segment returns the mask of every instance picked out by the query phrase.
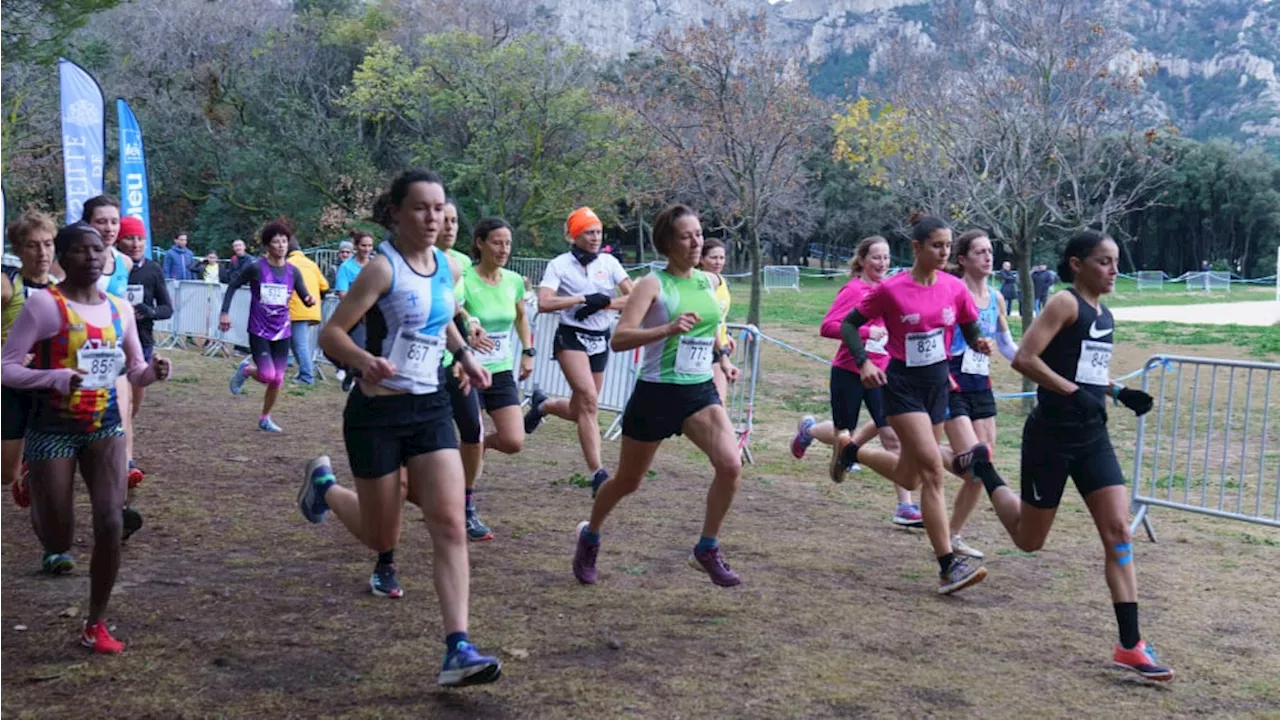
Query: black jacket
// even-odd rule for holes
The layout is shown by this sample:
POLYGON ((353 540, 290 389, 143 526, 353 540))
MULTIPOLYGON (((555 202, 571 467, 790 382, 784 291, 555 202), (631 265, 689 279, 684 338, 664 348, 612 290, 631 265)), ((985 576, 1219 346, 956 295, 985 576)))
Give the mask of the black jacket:
POLYGON ((144 348, 154 346, 153 325, 155 320, 169 319, 173 314, 172 304, 161 265, 153 261, 149 261, 144 258, 141 263, 134 266, 129 275, 128 285, 142 286, 143 292, 142 303, 134 305, 140 343, 144 348))

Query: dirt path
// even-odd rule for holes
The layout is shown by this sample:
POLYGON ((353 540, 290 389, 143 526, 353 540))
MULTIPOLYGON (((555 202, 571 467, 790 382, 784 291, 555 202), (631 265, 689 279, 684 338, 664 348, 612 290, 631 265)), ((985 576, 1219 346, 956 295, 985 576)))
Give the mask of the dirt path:
MULTIPOLYGON (((1181 675, 1173 687, 1150 688, 1105 667, 1116 634, 1095 533, 1079 499, 1070 489, 1047 549, 1031 557, 1012 548, 984 503, 965 534, 988 553, 989 580, 961 596, 940 599, 934 592, 936 567, 922 532, 891 527, 892 493, 884 482, 864 474, 836 487, 823 479, 821 453, 800 463, 786 453, 785 440, 800 403, 825 393, 824 371, 775 360, 758 406, 757 464, 748 469, 723 538, 727 558, 746 580, 739 589, 718 589, 684 563, 698 532, 709 469, 683 439, 668 444, 641 493, 623 502, 605 530, 599 586, 579 587, 570 571, 573 526, 589 511, 589 492, 565 480, 582 469, 570 427, 550 420, 517 459, 491 455, 478 500, 498 538, 472 548, 472 635, 483 649, 499 652, 508 664, 500 684, 444 693, 433 685, 443 648, 425 528, 407 521, 399 553, 404 600, 375 600, 366 589, 373 558, 334 521, 315 527, 301 519, 293 502, 301 467, 314 453, 331 452, 343 483, 350 483, 338 425, 342 398, 335 388, 285 394, 276 417, 287 434, 271 437, 254 429, 260 390, 238 399, 225 392, 230 362, 180 355, 176 381, 150 393, 139 426, 140 463, 151 472, 138 500, 149 524, 129 544, 110 617, 130 649, 119 658, 92 657, 74 643, 86 599, 90 516, 81 493, 75 574, 49 579, 35 572, 39 552, 24 512, 3 501, 3 715, 7 717, 275 717, 584 717, 1077 717, 1141 715, 1263 715, 1280 707, 1280 626, 1274 615, 1280 588, 1280 531, 1156 511, 1162 543, 1135 542, 1142 587, 1142 628, 1181 675)), ((1012 477, 1016 462, 1017 431, 1002 435, 1000 465, 1012 477)), ((617 443, 605 443, 606 462, 616 459, 617 443)))

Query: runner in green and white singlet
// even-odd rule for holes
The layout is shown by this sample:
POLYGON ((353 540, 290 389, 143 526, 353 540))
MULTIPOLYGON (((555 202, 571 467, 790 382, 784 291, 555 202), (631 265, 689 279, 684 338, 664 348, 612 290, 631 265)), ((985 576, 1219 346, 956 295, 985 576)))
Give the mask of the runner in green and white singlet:
POLYGON ((684 433, 709 459, 716 473, 708 494, 702 534, 689 563, 708 574, 717 586, 739 585, 740 579, 723 560, 718 544, 718 533, 736 492, 741 474, 741 459, 735 432, 713 381, 713 366, 717 362, 729 381, 738 375, 717 335, 722 313, 714 291, 720 279, 696 269, 701 258, 702 230, 697 214, 685 205, 673 205, 663 210, 653 224, 653 241, 657 250, 668 257, 667 269, 655 272, 637 282, 618 323, 611 344, 615 353, 645 347, 641 375, 623 414, 621 447, 616 474, 599 486, 590 520, 579 523, 573 569, 578 581, 593 585, 597 579, 596 561, 603 523, 616 504, 639 488, 663 440, 684 433))

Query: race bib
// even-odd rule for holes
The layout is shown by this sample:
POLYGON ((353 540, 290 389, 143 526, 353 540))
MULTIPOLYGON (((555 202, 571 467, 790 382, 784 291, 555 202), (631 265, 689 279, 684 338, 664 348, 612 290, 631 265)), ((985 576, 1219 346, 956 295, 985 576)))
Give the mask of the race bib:
POLYGON ((491 333, 487 335, 488 339, 492 342, 494 346, 490 351, 481 353, 479 350, 474 350, 475 357, 481 364, 492 364, 506 360, 510 353, 510 331, 499 333, 491 333))
POLYGON ((1112 354, 1113 344, 1107 343, 1085 340, 1081 344, 1081 349, 1074 381, 1078 384, 1101 386, 1106 386, 1110 385, 1109 370, 1109 362, 1112 354))
POLYGON ((275 283, 262 283, 260 287, 260 296, 262 304, 272 306, 284 306, 288 303, 289 290, 287 284, 275 283))
POLYGON ((888 336, 886 333, 877 340, 868 339, 867 343, 863 346, 868 354, 878 354, 883 355, 887 354, 887 344, 888 336))
POLYGON ((119 347, 95 348, 82 348, 77 351, 77 368, 83 372, 81 387, 88 389, 99 389, 112 387, 119 376, 124 364, 124 353, 119 347))
POLYGON ((978 352, 973 349, 967 347, 962 357, 961 370, 962 373, 972 375, 989 376, 989 370, 990 360, 989 356, 978 352))
POLYGON ((594 356, 605 352, 607 348, 605 336, 582 333, 575 333, 579 342, 583 347, 587 355, 594 356))
POLYGON ((911 333, 906 334, 906 363, 908 367, 918 367, 931 365, 944 361, 946 356, 943 344, 944 328, 937 328, 931 331, 911 333))
POLYGON ((141 305, 144 301, 145 293, 143 285, 133 285, 131 284, 126 286, 126 298, 130 305, 141 305))
POLYGON ((438 373, 445 345, 444 340, 437 336, 427 336, 411 330, 402 330, 396 337, 388 359, 397 369, 398 374, 429 387, 433 390, 438 386, 438 373))
POLYGON ((706 374, 710 372, 714 347, 714 338, 694 337, 681 336, 677 348, 675 364, 675 372, 679 374, 706 374))

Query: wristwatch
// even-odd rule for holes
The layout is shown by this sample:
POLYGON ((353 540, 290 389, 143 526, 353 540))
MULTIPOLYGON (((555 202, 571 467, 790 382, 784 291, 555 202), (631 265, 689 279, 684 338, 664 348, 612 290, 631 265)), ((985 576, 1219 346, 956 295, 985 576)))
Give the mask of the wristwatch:
POLYGON ((524 356, 532 358, 536 356, 536 350, 533 348, 525 348, 521 351, 524 356))

